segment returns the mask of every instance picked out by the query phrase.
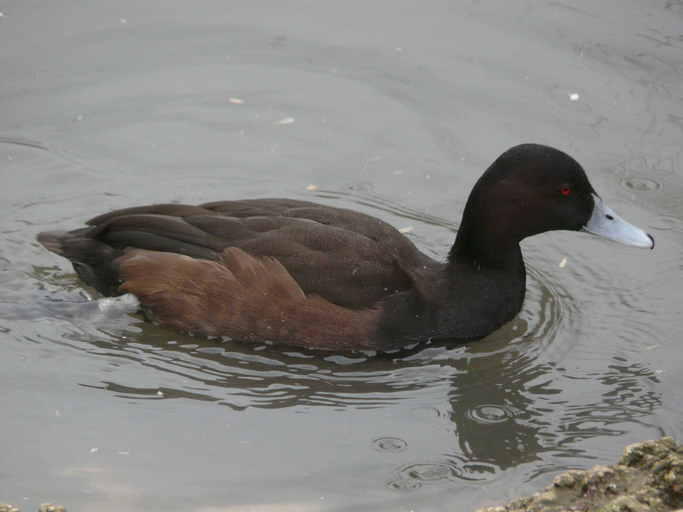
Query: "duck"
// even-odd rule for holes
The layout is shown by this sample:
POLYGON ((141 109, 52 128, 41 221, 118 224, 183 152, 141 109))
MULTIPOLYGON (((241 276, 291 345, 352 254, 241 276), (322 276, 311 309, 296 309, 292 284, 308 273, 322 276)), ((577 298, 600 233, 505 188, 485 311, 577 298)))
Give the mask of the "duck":
POLYGON ((555 230, 582 231, 628 245, 654 249, 654 237, 619 217, 597 194, 580 164, 568 154, 547 145, 527 143, 512 147, 496 158, 474 185, 468 197, 456 238, 444 261, 438 261, 421 252, 409 238, 384 221, 361 212, 301 200, 277 198, 228 200, 195 205, 164 203, 120 209, 94 217, 77 230, 40 232, 36 239, 47 249, 70 260, 81 281, 106 296, 133 293, 147 321, 185 333, 208 338, 218 337, 249 342, 267 342, 325 351, 391 351, 430 341, 468 342, 485 337, 515 317, 522 308, 526 289, 526 270, 520 243, 525 238, 555 230))

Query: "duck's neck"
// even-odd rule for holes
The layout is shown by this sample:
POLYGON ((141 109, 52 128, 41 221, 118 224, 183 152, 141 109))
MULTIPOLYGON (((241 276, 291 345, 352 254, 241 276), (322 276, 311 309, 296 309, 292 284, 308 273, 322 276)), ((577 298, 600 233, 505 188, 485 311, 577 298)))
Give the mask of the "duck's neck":
POLYGON ((469 319, 467 323, 472 338, 484 337, 514 317, 521 310, 526 290, 526 273, 522 253, 518 243, 495 255, 477 253, 472 255, 466 251, 457 251, 456 256, 448 261, 444 271, 449 275, 450 300, 446 303, 457 305, 455 313, 469 319))
POLYGON ((511 272, 517 271, 523 264, 519 243, 522 237, 515 228, 513 211, 506 211, 510 205, 503 205, 497 209, 505 215, 498 215, 490 209, 481 207, 480 203, 471 197, 467 205, 454 243, 449 252, 448 261, 448 266, 465 265, 482 266, 494 269, 507 269, 511 272))
POLYGON ((474 258, 465 251, 452 251, 448 262, 434 277, 436 284, 432 296, 426 297, 416 289, 395 295, 386 300, 381 325, 381 336, 388 347, 402 346, 408 343, 442 339, 467 340, 479 339, 486 336, 514 317, 521 308, 525 294, 526 274, 520 248, 517 244, 514 249, 494 265, 490 265, 488 259, 474 258))

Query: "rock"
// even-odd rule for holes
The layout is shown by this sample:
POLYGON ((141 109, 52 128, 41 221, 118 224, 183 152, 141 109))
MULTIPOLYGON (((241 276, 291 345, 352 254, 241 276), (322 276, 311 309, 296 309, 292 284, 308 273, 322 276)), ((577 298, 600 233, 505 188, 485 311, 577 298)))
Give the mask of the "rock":
POLYGON ((569 512, 573 511, 590 512, 683 512, 683 447, 668 436, 655 441, 647 441, 627 446, 622 457, 614 467, 598 466, 586 471, 570 471, 559 475, 554 478, 552 485, 528 498, 523 498, 506 505, 479 509, 477 512, 569 512))
POLYGON ((39 506, 38 512, 66 512, 66 510, 64 506, 47 503, 44 503, 39 506))
MULTIPOLYGON (((38 512, 66 512, 66 508, 62 506, 48 503, 44 503, 38 508, 38 512)), ((20 512, 20 509, 12 505, 6 504, 0 504, 0 512, 20 512)))

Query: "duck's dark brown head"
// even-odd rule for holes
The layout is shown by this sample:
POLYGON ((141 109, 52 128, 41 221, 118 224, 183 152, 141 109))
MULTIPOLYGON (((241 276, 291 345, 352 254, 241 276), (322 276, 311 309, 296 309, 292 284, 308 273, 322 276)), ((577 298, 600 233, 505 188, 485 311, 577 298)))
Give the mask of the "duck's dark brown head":
POLYGON ((654 242, 651 236, 620 218, 604 204, 590 183, 583 168, 569 155, 551 147, 535 144, 522 144, 509 149, 496 159, 476 183, 469 197, 458 234, 450 256, 451 261, 466 259, 476 260, 479 264, 501 265, 516 252, 520 241, 526 237, 553 230, 583 230, 626 244, 653 248, 654 242))

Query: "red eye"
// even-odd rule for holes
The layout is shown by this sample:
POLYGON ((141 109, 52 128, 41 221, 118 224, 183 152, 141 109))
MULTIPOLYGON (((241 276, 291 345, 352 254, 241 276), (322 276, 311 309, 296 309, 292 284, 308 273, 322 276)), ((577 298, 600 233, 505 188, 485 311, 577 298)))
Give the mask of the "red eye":
POLYGON ((571 188, 568 186, 563 186, 560 191, 562 195, 567 196, 569 196, 571 192, 571 188))

